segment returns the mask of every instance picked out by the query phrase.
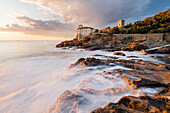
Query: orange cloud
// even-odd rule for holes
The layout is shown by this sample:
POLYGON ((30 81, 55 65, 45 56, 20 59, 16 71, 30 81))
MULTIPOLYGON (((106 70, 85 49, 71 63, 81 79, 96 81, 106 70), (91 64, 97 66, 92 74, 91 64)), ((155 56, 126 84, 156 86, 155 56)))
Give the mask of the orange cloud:
POLYGON ((48 20, 44 21, 40 20, 35 20, 26 16, 17 16, 16 19, 23 23, 27 25, 28 26, 22 26, 18 24, 8 25, 5 26, 0 28, 0 31, 18 32, 19 32, 30 35, 44 36, 51 37, 58 37, 69 38, 73 38, 75 36, 75 32, 76 28, 75 29, 74 25, 66 23, 62 23, 56 20, 48 20))

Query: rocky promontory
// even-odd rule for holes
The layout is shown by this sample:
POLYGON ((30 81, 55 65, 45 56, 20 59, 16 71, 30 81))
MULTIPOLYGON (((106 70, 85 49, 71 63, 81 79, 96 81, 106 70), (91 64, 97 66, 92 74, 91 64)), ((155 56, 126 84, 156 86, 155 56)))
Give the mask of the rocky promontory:
MULTIPOLYGON (((111 52, 116 51, 122 50, 129 51, 139 51, 149 49, 155 47, 163 46, 167 44, 170 44, 169 40, 170 36, 170 34, 166 33, 168 34, 164 35, 166 34, 158 35, 159 36, 150 34, 142 35, 144 34, 133 35, 126 34, 122 35, 120 34, 116 34, 104 36, 100 34, 96 34, 87 36, 79 40, 76 38, 72 40, 68 41, 61 42, 60 44, 56 45, 56 47, 75 47, 90 50, 98 50, 113 51, 111 52), (152 37, 154 38, 151 38, 152 37), (164 38, 165 37, 167 38, 164 38)), ((160 51, 160 53, 164 53, 162 51, 166 52, 170 52, 168 51, 164 49, 165 50, 160 51)), ((169 48, 168 49, 169 51, 169 48)))

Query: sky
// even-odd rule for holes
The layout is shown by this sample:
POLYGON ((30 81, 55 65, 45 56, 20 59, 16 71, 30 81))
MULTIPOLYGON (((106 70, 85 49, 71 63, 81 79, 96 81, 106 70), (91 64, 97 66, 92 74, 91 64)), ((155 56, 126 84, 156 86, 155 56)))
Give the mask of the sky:
POLYGON ((117 21, 120 19, 126 19, 126 24, 130 23, 134 23, 136 21, 142 20, 147 17, 152 16, 160 12, 165 11, 170 8, 170 0, 0 0, 0 40, 66 40, 70 39, 75 38, 77 28, 79 24, 83 24, 84 26, 88 26, 100 29, 107 27, 112 27, 117 26, 117 21))

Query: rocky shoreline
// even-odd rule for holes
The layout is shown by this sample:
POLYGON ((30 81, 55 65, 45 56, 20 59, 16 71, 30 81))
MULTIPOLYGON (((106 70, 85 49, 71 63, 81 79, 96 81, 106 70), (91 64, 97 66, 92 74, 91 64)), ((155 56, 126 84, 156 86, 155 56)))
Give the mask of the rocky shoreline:
POLYGON ((125 67, 133 69, 134 70, 125 70, 119 69, 113 70, 106 72, 102 72, 109 74, 113 76, 118 73, 125 82, 132 88, 137 89, 143 96, 136 97, 130 96, 125 96, 120 99, 117 103, 110 103, 103 108, 99 108, 91 112, 94 113, 126 113, 124 112, 131 113, 137 113, 142 112, 140 113, 147 112, 169 112, 170 110, 170 82, 169 84, 170 78, 170 71, 169 64, 164 64, 158 63, 148 62, 141 60, 135 60, 137 61, 131 60, 115 60, 115 58, 111 58, 108 60, 104 60, 92 58, 81 58, 74 64, 71 65, 75 65, 93 66, 102 65, 110 65, 110 63, 114 63, 116 65, 121 65, 125 67), (144 88, 150 88, 157 89, 161 87, 163 89, 157 93, 156 94, 142 90, 144 88))
MULTIPOLYGON (((68 47, 68 48, 72 47, 81 48, 89 50, 102 50, 112 52, 114 51, 113 56, 108 56, 97 54, 87 58, 81 58, 69 67, 82 66, 89 67, 105 65, 108 66, 122 66, 131 70, 115 69, 107 71, 104 71, 98 74, 112 76, 113 78, 117 78, 117 74, 128 86, 128 88, 133 89, 130 91, 135 91, 139 92, 141 96, 137 97, 131 96, 125 96, 115 103, 110 103, 102 108, 98 108, 91 113, 136 113, 159 112, 166 113, 170 112, 170 55, 170 47, 169 42, 163 41, 165 42, 155 42, 143 40, 138 41, 134 41, 132 37, 126 37, 122 40, 111 37, 107 37, 107 39, 103 37, 96 37, 98 36, 92 38, 86 37, 80 40, 75 39, 70 41, 66 41, 59 44, 55 47, 68 47), (161 63, 150 61, 146 61, 139 57, 141 56, 128 56, 124 53, 120 52, 114 52, 115 51, 121 51, 119 50, 130 51, 141 51, 144 55, 151 54, 150 58, 151 57, 163 62, 161 63), (128 58, 130 59, 120 59, 119 56, 128 58), (156 46, 158 48, 152 48, 156 46), (158 56, 162 53, 163 55, 158 56)), ((70 98, 74 98, 81 105, 80 98, 84 98, 79 96, 71 95, 74 97, 67 97, 70 98)), ((63 100, 61 98, 57 99, 61 101, 63 100)), ((61 104, 58 100, 58 104, 61 104)), ((62 95, 66 96, 65 93, 62 95)), ((94 93, 95 91, 90 92, 94 93)), ((75 112, 77 111, 73 111, 73 113, 75 112)), ((71 91, 69 94, 70 95, 71 91)))
MULTIPOLYGON (((129 35, 124 35, 124 37, 120 37, 116 35, 112 35, 104 36, 97 34, 95 35, 90 35, 79 40, 76 38, 72 40, 62 42, 59 44, 55 46, 58 47, 73 47, 85 49, 90 50, 100 50, 109 51, 111 52, 123 50, 124 51, 139 51, 151 48, 163 46, 167 44, 170 44, 169 40, 170 34, 167 34, 167 36, 165 36, 169 38, 162 40, 156 40, 158 39, 153 40, 144 38, 136 38, 129 35)), ((165 52, 159 51, 161 53, 165 53, 165 52)), ((170 51, 166 51, 167 54, 167 52, 170 52, 170 51)))

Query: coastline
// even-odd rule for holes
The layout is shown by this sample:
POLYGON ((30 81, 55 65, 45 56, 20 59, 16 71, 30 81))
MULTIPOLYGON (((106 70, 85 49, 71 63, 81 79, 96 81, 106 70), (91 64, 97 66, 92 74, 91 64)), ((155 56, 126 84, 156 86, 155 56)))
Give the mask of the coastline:
MULTIPOLYGON (((102 50, 112 52, 114 56, 107 56, 99 54, 95 54, 90 59, 89 57, 85 58, 81 58, 70 66, 77 66, 94 67, 98 66, 103 65, 114 67, 115 65, 122 66, 131 70, 121 69, 113 69, 106 71, 101 72, 101 74, 107 74, 112 77, 112 79, 118 78, 114 75, 118 75, 126 84, 130 88, 132 92, 135 91, 139 92, 139 96, 124 96, 119 100, 115 103, 110 103, 101 109, 101 107, 91 112, 94 113, 98 113, 113 112, 113 111, 117 113, 122 112, 169 112, 170 106, 169 104, 170 100, 170 77, 169 79, 170 73, 170 67, 169 63, 170 47, 161 48, 151 52, 145 53, 141 53, 141 55, 150 57, 162 62, 151 61, 147 61, 138 55, 127 56, 125 51, 122 52, 122 50, 131 51, 139 51, 144 50, 145 52, 153 47, 169 44, 169 41, 163 40, 155 42, 146 40, 141 40, 135 41, 133 37, 129 38, 125 37, 123 39, 118 39, 114 41, 118 44, 116 49, 115 47, 115 43, 108 47, 108 42, 114 40, 109 37, 100 37, 96 36, 94 37, 84 37, 83 39, 79 40, 74 39, 70 41, 65 41, 60 43, 55 47, 63 47, 64 49, 71 48, 81 48, 86 49, 91 51, 96 50, 102 50), (159 107, 154 105, 156 104, 152 101, 159 101, 159 107), (149 107, 143 107, 143 101, 149 102, 144 105, 149 107), (145 44, 149 43, 150 46, 145 44), (95 44, 98 47, 94 47, 95 44), (128 42, 126 44, 123 42, 128 42), (125 58, 126 59, 122 59, 122 57, 125 58)), ((70 98, 67 94, 68 93, 72 95, 72 100, 76 99, 79 104, 79 100, 79 96, 74 97, 74 93, 71 91, 69 92, 65 92, 61 95, 63 99, 63 97, 68 96, 64 101, 70 98)), ((58 100, 57 105, 60 105, 61 97, 58 100)), ((58 108, 59 112, 62 108, 58 108)), ((54 106, 51 108, 54 109, 54 106)), ((125 90, 127 89, 122 89, 125 90)), ((70 109, 73 110, 75 109, 70 109)))

